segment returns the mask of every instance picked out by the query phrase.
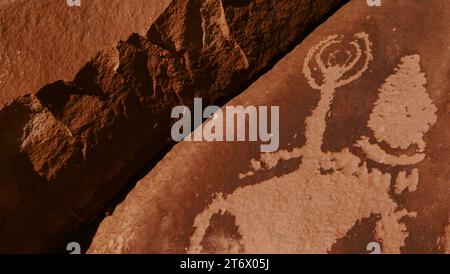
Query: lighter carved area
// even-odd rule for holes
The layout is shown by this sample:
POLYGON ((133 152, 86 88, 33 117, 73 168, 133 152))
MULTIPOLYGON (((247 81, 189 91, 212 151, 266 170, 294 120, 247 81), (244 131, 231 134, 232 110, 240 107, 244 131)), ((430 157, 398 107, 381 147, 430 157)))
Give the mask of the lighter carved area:
POLYGON ((241 243, 247 253, 263 253, 267 252, 282 253, 322 253, 327 252, 338 238, 344 237, 347 231, 352 228, 358 219, 367 218, 373 213, 387 215, 395 210, 397 206, 389 197, 388 192, 391 176, 376 170, 370 174, 365 166, 359 167, 360 159, 353 155, 348 150, 330 156, 330 161, 334 161, 342 167, 342 171, 337 171, 329 175, 321 175, 319 171, 301 168, 291 174, 265 181, 257 185, 240 188, 227 197, 219 193, 213 203, 203 212, 196 217, 195 222, 196 231, 191 239, 191 245, 188 252, 196 253, 202 251, 201 242, 208 226, 212 215, 220 211, 227 211, 236 216, 236 223, 242 236, 241 243))
POLYGON ((419 174, 418 169, 414 169, 411 173, 411 174, 407 175, 406 171, 400 171, 396 179, 395 186, 395 194, 400 194, 406 189, 410 192, 416 191, 419 181, 419 174))
POLYGON ((355 145, 356 147, 360 147, 364 152, 366 154, 367 158, 376 162, 393 166, 401 165, 405 166, 406 165, 412 165, 416 164, 420 162, 425 159, 425 154, 421 153, 414 154, 413 156, 403 155, 394 155, 390 154, 385 151, 377 144, 370 144, 368 137, 362 137, 355 145))
POLYGON ((373 131, 378 142, 386 141, 392 148, 398 148, 405 149, 412 144, 420 144, 424 135, 437 120, 436 113, 437 109, 429 97, 424 86, 427 81, 420 67, 420 56, 416 54, 401 58, 401 63, 393 75, 389 76, 380 89, 379 98, 369 119, 368 125, 373 131))
POLYGON ((381 219, 377 222, 375 230, 377 239, 382 242, 383 246, 383 253, 394 254, 401 253, 401 248, 404 244, 404 240, 409 236, 406 225, 400 222, 400 219, 406 216, 415 218, 417 214, 414 212, 409 212, 405 209, 403 210, 386 214, 383 214, 381 219))

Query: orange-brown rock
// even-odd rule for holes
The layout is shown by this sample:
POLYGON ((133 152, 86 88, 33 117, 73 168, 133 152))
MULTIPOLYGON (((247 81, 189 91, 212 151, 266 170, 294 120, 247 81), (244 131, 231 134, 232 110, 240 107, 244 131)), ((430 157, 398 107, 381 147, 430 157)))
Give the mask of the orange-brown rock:
POLYGON ((170 111, 173 106, 183 104, 190 106, 194 96, 200 96, 209 102, 240 91, 244 86, 266 69, 279 57, 344 1, 296 1, 282 0, 278 1, 178 0, 172 2, 144 36, 134 34, 113 48, 102 51, 79 71, 73 81, 60 81, 46 85, 36 93, 19 97, 0 110, 0 252, 29 252, 46 251, 58 244, 91 216, 101 211, 104 203, 110 200, 129 179, 170 142, 170 111))
POLYGON ((34 0, 7 1, 1 0, 0 5, 0 64, 0 107, 18 97, 31 92, 36 92, 45 85, 60 80, 72 80, 78 70, 102 49, 113 46, 121 39, 125 39, 133 32, 145 34, 149 26, 164 10, 171 0, 111 0, 107 1, 99 0, 84 1, 80 7, 70 7, 65 0, 34 0))
POLYGON ((88 252, 93 253, 226 253, 230 252, 259 253, 368 253, 367 246, 379 243, 383 253, 437 253, 447 251, 450 189, 450 121, 447 106, 450 100, 450 53, 447 48, 450 43, 450 3, 438 0, 424 2, 407 0, 383 1, 381 7, 369 8, 364 1, 355 0, 346 5, 247 90, 229 102, 226 106, 280 106, 280 150, 273 153, 260 153, 260 142, 184 142, 175 146, 165 157, 129 194, 125 200, 101 225, 88 252))

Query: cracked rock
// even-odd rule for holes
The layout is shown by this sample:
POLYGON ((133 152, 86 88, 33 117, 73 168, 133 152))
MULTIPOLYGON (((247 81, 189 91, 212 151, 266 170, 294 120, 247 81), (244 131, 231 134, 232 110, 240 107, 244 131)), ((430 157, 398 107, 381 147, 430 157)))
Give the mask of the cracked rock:
POLYGON ((133 32, 145 34, 149 26, 164 10, 169 4, 171 0, 111 0, 107 1, 97 0, 84 1, 80 7, 69 7, 66 0, 1 0, 0 5, 0 64, 0 107, 25 94, 37 91, 45 85, 58 80, 71 80, 81 67, 93 57, 101 49, 115 45, 119 39, 125 39, 133 32))
POLYGON ((33 94, 18 97, 0 110, 0 181, 0 252, 32 252, 47 251, 57 246, 89 218, 103 211, 103 207, 125 183, 171 142, 170 137, 170 110, 177 105, 191 105, 195 96, 201 97, 209 104, 223 97, 235 94, 267 69, 282 55, 344 2, 339 0, 297 1, 262 1, 174 0, 151 26, 145 35, 133 34, 113 47, 103 50, 81 68, 72 81, 59 81, 48 84, 33 94))
MULTIPOLYGON (((450 4, 439 0, 424 1, 385 1, 379 8, 368 8, 365 1, 351 1, 319 27, 271 70, 225 106, 280 106, 280 150, 273 153, 260 153, 260 142, 183 142, 177 145, 136 186, 110 216, 103 220, 88 253, 367 253, 370 246, 379 246, 382 253, 441 253, 447 251, 450 181, 450 121, 447 107, 450 97, 449 62, 450 4)), ((250 67, 260 55, 251 56, 250 51, 258 49, 240 41, 241 49, 245 52, 250 67)), ((244 29, 237 31, 230 27, 232 33, 245 33, 244 29)))

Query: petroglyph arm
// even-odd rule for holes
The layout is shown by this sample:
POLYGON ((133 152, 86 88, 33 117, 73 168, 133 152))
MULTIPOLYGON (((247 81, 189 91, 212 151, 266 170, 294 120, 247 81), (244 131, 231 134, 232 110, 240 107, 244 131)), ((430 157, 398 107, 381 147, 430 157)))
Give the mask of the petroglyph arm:
POLYGON ((412 165, 416 164, 420 162, 425 159, 425 154, 421 153, 418 153, 412 156, 404 155, 397 156, 389 154, 382 149, 378 144, 370 144, 368 137, 362 137, 354 146, 361 148, 368 158, 376 162, 393 166, 401 166, 412 165))

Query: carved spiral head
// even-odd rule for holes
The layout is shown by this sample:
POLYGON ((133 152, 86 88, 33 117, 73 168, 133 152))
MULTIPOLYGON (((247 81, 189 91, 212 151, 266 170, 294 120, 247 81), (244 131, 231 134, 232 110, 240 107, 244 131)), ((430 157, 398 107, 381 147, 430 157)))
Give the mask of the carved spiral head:
POLYGON ((371 44, 367 33, 362 32, 354 35, 353 39, 347 43, 343 41, 342 36, 334 35, 326 38, 310 49, 305 59, 303 71, 308 82, 312 88, 320 90, 325 86, 335 88, 343 86, 359 78, 367 70, 369 63, 372 59, 371 44))

